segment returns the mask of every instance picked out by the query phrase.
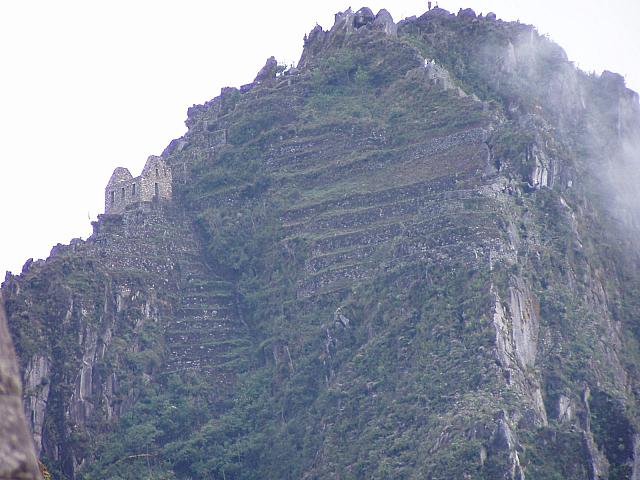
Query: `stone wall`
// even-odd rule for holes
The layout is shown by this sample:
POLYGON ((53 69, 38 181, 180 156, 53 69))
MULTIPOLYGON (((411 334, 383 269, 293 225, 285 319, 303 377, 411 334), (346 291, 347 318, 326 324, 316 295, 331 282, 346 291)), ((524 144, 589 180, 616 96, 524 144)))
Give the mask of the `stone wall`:
POLYGON ((143 202, 148 202, 160 199, 170 199, 172 195, 172 177, 170 168, 161 157, 150 155, 140 176, 133 178, 128 169, 120 167, 116 168, 105 190, 105 214, 122 214, 127 207, 143 202))

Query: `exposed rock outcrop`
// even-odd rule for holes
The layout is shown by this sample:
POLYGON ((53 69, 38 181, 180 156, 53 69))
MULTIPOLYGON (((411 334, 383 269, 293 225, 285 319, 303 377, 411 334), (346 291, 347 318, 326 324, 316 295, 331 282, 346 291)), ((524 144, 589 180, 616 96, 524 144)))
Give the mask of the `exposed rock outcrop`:
POLYGON ((272 56, 267 59, 265 64, 259 72, 253 82, 262 82, 276 77, 278 66, 277 60, 272 56))
POLYGON ((363 7, 354 14, 353 19, 353 27, 357 29, 372 23, 376 18, 371 10, 367 7, 363 7))
POLYGON ((390 13, 386 9, 382 9, 377 14, 373 23, 373 27, 379 29, 383 30, 387 35, 396 36, 397 34, 397 25, 394 21, 390 13))
POLYGON ((239 89, 225 88, 217 98, 188 110, 187 134, 171 143, 162 156, 172 170, 173 194, 171 203, 145 205, 100 218, 89 241, 56 247, 48 260, 29 263, 21 275, 8 277, 3 288, 25 378, 25 407, 43 452, 69 477, 83 471, 88 478, 228 478, 246 475, 263 478, 566 478, 590 480, 639 477, 638 391, 640 259, 636 232, 610 211, 634 208, 633 198, 608 189, 635 182, 612 181, 640 130, 640 108, 619 77, 608 72, 599 77, 577 71, 561 49, 531 27, 462 9, 457 16, 438 8, 395 25, 388 12, 340 12, 330 32, 316 26, 307 37, 299 68, 286 75, 271 58, 255 82, 239 89))
MULTIPOLYGON (((31 334, 37 349, 28 349, 22 344, 21 357, 25 389, 24 404, 37 449, 62 469, 68 478, 74 478, 78 470, 89 460, 87 443, 92 441, 93 425, 110 425, 131 409, 141 391, 160 371, 191 370, 210 371, 210 361, 217 362, 226 353, 209 346, 209 338, 222 339, 235 329, 229 320, 228 296, 221 285, 216 292, 206 292, 205 287, 211 278, 203 279, 200 247, 191 224, 185 221, 175 209, 157 204, 115 215, 103 215, 94 225, 94 235, 87 241, 58 247, 50 259, 33 265, 21 278, 9 276, 3 285, 13 329, 20 336, 31 334), (35 301, 48 305, 45 311, 35 314, 28 306, 35 301), (208 334, 191 333, 194 324, 209 324, 208 334), (39 276, 47 277, 46 283, 29 280, 39 276), (165 347, 165 334, 170 348, 165 347)), ((217 369, 209 380, 216 388, 221 399, 233 378, 226 370, 217 369)))
POLYGON ((467 9, 460 9, 458 13, 458 17, 471 19, 475 19, 476 18, 476 14, 474 10, 470 8, 465 8, 467 9))
POLYGON ((51 363, 49 357, 42 354, 37 354, 30 358, 23 374, 24 382, 24 391, 25 411, 30 414, 31 429, 36 446, 40 449, 42 443, 42 439, 45 415, 50 390, 51 368, 51 363))
POLYGON ((375 16, 370 8, 364 7, 355 13, 350 9, 335 14, 335 23, 329 31, 325 31, 318 25, 306 36, 302 55, 298 64, 299 69, 306 66, 315 56, 326 49, 340 47, 350 35, 375 30, 380 31, 391 37, 397 36, 398 27, 393 20, 392 16, 387 10, 382 9, 375 16))
POLYGON ((14 350, 7 326, 2 298, 0 294, 0 480, 40 480, 41 477, 33 447, 33 441, 26 424, 22 406, 22 392, 19 372, 14 350))

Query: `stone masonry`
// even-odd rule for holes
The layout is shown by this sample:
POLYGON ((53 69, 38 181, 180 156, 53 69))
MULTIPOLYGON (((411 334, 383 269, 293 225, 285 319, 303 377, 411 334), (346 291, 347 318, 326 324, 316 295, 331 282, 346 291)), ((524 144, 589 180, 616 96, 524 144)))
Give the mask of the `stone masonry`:
POLYGON ((170 199, 172 195, 172 177, 170 168, 160 156, 149 156, 140 176, 134 178, 127 168, 119 167, 114 170, 105 190, 105 214, 122 214, 127 207, 144 202, 149 202, 161 199, 170 199))

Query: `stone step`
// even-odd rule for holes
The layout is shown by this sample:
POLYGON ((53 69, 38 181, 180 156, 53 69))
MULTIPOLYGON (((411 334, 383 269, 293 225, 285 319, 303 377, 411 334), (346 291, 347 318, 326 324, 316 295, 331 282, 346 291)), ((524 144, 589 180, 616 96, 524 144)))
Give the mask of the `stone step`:
POLYGON ((353 282, 369 278, 377 271, 393 267, 404 262, 427 261, 437 259, 450 261, 451 258, 463 258, 469 263, 473 263, 483 266, 488 266, 489 253, 492 248, 497 248, 501 242, 497 240, 499 233, 495 227, 464 227, 438 232, 428 237, 421 237, 394 243, 394 251, 392 256, 387 258, 383 265, 373 254, 370 258, 360 257, 356 260, 332 263, 328 260, 323 270, 313 271, 312 264, 307 268, 308 275, 298 286, 299 295, 305 297, 320 292, 350 288, 353 282))
POLYGON ((307 262, 305 270, 309 272, 315 272, 323 270, 337 264, 343 264, 370 258, 377 250, 377 245, 371 245, 359 246, 359 245, 352 248, 348 248, 312 256, 307 262))
POLYGON ((199 349, 202 347, 226 350, 242 346, 243 345, 247 346, 247 343, 238 341, 237 336, 237 332, 230 332, 226 335, 214 332, 209 332, 209 334, 203 334, 198 337, 198 332, 194 331, 188 332, 166 334, 166 338, 169 342, 170 348, 182 351, 186 351, 195 348, 199 349))
MULTIPOLYGON (((337 243, 340 248, 334 248, 336 243, 313 244, 311 258, 307 260, 307 268, 317 271, 337 263, 370 259, 380 248, 387 249, 384 256, 388 256, 388 249, 400 250, 404 245, 415 245, 423 251, 456 241, 489 235, 494 238, 498 233, 498 229, 493 220, 489 215, 481 217, 476 216, 466 217, 464 222, 447 216, 431 221, 403 225, 401 230, 397 228, 398 235, 392 235, 388 229, 391 225, 380 228, 364 229, 357 232, 348 234, 348 238, 352 242, 337 243), (359 239, 356 235, 368 242, 352 241, 359 239), (392 239, 393 245, 385 246, 392 239)), ((339 239, 338 235, 332 239, 339 239)))
POLYGON ((191 291, 207 291, 211 290, 216 291, 227 291, 233 289, 233 284, 230 282, 222 280, 210 280, 203 275, 201 276, 191 276, 182 287, 184 291, 188 292, 191 291))
POLYGON ((425 138, 420 142, 410 146, 384 151, 385 142, 384 136, 373 132, 362 132, 354 138, 354 134, 342 135, 335 133, 300 144, 295 143, 280 145, 277 150, 267 152, 268 163, 279 171, 294 170, 300 172, 304 169, 308 169, 323 170, 335 168, 344 168, 345 164, 364 162, 368 163, 385 161, 396 163, 405 159, 413 159, 421 157, 433 157, 461 147, 476 146, 482 144, 484 137, 484 131, 479 128, 467 128, 446 136, 425 138), (344 158, 344 151, 358 152, 351 158, 344 158))
POLYGON ((328 161, 318 167, 300 171, 285 178, 281 178, 281 182, 290 182, 296 185, 304 198, 334 198, 356 192, 365 193, 381 187, 389 187, 407 182, 426 181, 435 181, 444 177, 469 180, 479 177, 479 173, 486 167, 486 154, 484 144, 461 144, 433 155, 418 150, 397 156, 362 156, 355 159, 342 160, 335 162, 328 161))
POLYGON ((202 335, 215 334, 224 334, 233 331, 237 332, 237 326, 226 319, 222 320, 218 319, 205 320, 183 319, 184 320, 179 320, 167 327, 166 331, 167 335, 202 330, 202 335))
POLYGON ((320 235, 311 238, 311 250, 314 257, 328 254, 332 252, 352 248, 356 246, 378 245, 398 236, 409 237, 427 234, 432 231, 438 231, 448 228, 454 228, 458 225, 483 225, 494 213, 490 211, 484 212, 460 211, 456 213, 450 212, 436 216, 422 215, 418 217, 414 216, 409 219, 388 219, 389 223, 381 222, 364 228, 327 230, 320 235))
POLYGON ((180 307, 176 312, 176 318, 188 318, 201 317, 222 318, 227 317, 232 310, 231 308, 227 306, 210 304, 209 305, 191 304, 193 305, 185 304, 180 307))
POLYGON ((232 310, 208 311, 188 310, 186 311, 177 311, 176 313, 174 322, 181 323, 186 321, 197 322, 230 322, 233 317, 234 319, 234 311, 232 310))
POLYGON ((436 180, 421 181, 365 193, 357 193, 338 198, 295 207, 284 213, 282 219, 285 225, 302 222, 324 213, 340 210, 349 211, 367 208, 382 207, 404 201, 415 202, 431 200, 435 202, 446 200, 463 200, 477 195, 474 189, 468 188, 461 188, 460 180, 453 177, 443 177, 436 180))
POLYGON ((202 329, 204 335, 209 331, 219 331, 223 332, 230 331, 239 331, 239 326, 237 322, 228 317, 203 317, 199 318, 191 317, 192 318, 186 317, 176 320, 166 327, 166 332, 171 332, 192 331, 195 329, 202 329))

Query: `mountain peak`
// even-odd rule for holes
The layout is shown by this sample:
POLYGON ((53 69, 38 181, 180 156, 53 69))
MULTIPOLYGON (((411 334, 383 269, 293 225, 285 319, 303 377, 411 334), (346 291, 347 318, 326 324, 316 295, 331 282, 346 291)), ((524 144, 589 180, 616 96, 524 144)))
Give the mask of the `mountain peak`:
MULTIPOLYGON (((47 261, 30 263, 20 276, 9 275, 1 288, 25 383, 25 406, 37 446, 48 464, 67 478, 506 478, 635 478, 639 476, 640 340, 640 205, 637 197, 640 105, 617 74, 590 75, 575 68, 562 48, 529 26, 462 9, 455 15, 437 7, 396 24, 386 10, 340 11, 330 31, 316 26, 306 38, 299 66, 288 69, 271 56, 250 85, 223 89, 218 97, 189 109, 186 134, 170 143, 160 159, 170 170, 171 202, 153 201, 100 217, 90 240, 55 249, 47 261)), ((131 172, 121 169, 109 185, 133 189, 131 172)), ((155 183, 155 166, 144 170, 155 183)))

